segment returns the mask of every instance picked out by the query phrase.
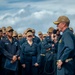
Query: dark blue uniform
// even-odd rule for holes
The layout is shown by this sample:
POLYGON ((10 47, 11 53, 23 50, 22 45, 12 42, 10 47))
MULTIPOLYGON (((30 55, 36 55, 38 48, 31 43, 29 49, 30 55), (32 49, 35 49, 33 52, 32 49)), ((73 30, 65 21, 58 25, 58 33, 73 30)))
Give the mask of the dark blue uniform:
POLYGON ((22 44, 26 42, 26 38, 23 38, 19 40, 20 45, 22 46, 22 44))
POLYGON ((9 41, 8 38, 6 38, 2 40, 2 45, 3 47, 2 52, 4 56, 3 58, 4 60, 3 64, 4 62, 5 74, 6 75, 14 75, 12 74, 16 75, 16 72, 18 68, 18 61, 17 61, 13 63, 11 63, 12 59, 13 56, 16 55, 17 55, 18 58, 19 54, 20 50, 19 51, 20 48, 18 40, 17 40, 14 38, 12 38, 12 42, 9 41))
POLYGON ((40 58, 41 62, 41 65, 40 65, 42 69, 44 68, 43 72, 42 71, 43 75, 49 75, 47 74, 53 75, 55 70, 54 69, 54 64, 55 56, 54 58, 55 54, 54 56, 55 52, 55 47, 51 47, 53 46, 51 45, 55 43, 51 40, 50 36, 49 36, 45 38, 46 39, 42 41, 39 45, 41 47, 39 47, 41 50, 41 60, 40 58), (50 50, 49 51, 49 49, 50 49, 50 50), (42 65, 42 63, 43 63, 43 64, 42 65), (43 67, 43 68, 42 68, 42 67, 43 67))
MULTIPOLYGON (((34 42, 38 44, 40 41, 40 40, 36 35, 33 39, 33 43, 34 42)), ((27 41, 26 38, 22 38, 19 42, 20 42, 20 46, 21 45, 27 41)))
POLYGON ((0 39, 0 75, 3 75, 3 71, 2 62, 3 53, 2 55, 2 43, 0 39))
POLYGON ((33 38, 33 42, 37 43, 38 45, 40 43, 40 39, 36 36, 33 38))
MULTIPOLYGON (((21 75, 22 73, 22 67, 19 59, 18 66, 18 75, 21 75)), ((26 38, 22 38, 18 40, 20 45, 20 52, 21 54, 21 49, 22 45, 26 40, 26 38)))
POLYGON ((44 69, 45 59, 45 55, 46 51, 44 47, 44 40, 40 42, 38 46, 39 46, 40 51, 39 62, 40 66, 39 67, 39 75, 43 75, 44 73, 44 69))
POLYGON ((21 64, 25 64, 26 66, 26 67, 22 69, 22 75, 37 75, 38 73, 37 74, 38 70, 37 67, 34 66, 35 63, 38 63, 39 51, 37 44, 33 42, 33 44, 31 45, 28 44, 28 42, 26 42, 22 45, 22 49, 21 52, 22 50, 20 58, 22 59, 20 59, 21 63, 21 64))
POLYGON ((74 75, 74 60, 73 59, 75 55, 75 38, 73 34, 69 29, 68 27, 63 33, 62 37, 59 42, 58 46, 57 59, 57 60, 61 60, 63 63, 62 67, 60 68, 62 69, 58 69, 57 67, 57 75, 74 75))

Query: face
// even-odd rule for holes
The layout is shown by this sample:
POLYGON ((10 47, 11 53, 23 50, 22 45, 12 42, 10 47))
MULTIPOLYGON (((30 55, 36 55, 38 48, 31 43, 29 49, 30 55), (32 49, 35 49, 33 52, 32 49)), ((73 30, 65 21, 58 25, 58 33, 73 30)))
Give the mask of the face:
POLYGON ((13 38, 18 39, 18 37, 17 36, 13 36, 13 38))
POLYGON ((60 31, 62 31, 64 27, 65 23, 62 22, 58 24, 57 27, 59 30, 60 31))
POLYGON ((18 36, 18 39, 21 39, 22 37, 23 36, 18 36))
POLYGON ((27 40, 32 40, 33 38, 32 34, 31 36, 30 34, 28 37, 27 35, 27 40))
POLYGON ((48 32, 48 35, 51 36, 52 32, 48 32))
POLYGON ((35 36, 35 32, 33 32, 34 37, 35 36))
POLYGON ((0 37, 2 37, 2 32, 0 32, 0 37))
POLYGON ((26 34, 25 32, 22 36, 25 38, 26 38, 26 34))
POLYGON ((41 34, 38 35, 40 39, 41 38, 44 36, 41 34))
POLYGON ((7 34, 8 37, 12 37, 13 33, 13 31, 8 31, 7 34))

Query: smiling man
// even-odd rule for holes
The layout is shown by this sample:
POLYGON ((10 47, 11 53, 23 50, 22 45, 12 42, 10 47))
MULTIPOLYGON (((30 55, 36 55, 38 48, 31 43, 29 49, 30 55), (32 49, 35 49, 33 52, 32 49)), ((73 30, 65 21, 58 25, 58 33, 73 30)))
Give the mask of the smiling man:
POLYGON ((59 41, 58 46, 57 59, 57 75, 74 75, 74 59, 73 59, 75 55, 75 50, 74 52, 75 48, 75 41, 74 43, 75 39, 73 34, 70 30, 69 27, 70 21, 68 17, 64 16, 60 16, 57 21, 54 22, 54 24, 56 24, 58 29, 62 32, 63 32, 63 34, 60 40, 59 41))

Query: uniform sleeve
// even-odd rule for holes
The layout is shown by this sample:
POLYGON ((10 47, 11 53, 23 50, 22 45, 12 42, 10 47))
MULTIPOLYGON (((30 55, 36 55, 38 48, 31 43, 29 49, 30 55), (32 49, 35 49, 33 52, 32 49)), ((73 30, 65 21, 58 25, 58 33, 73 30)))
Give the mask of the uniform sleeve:
POLYGON ((37 39, 37 44, 41 43, 40 42, 40 39, 38 37, 37 39))
POLYGON ((58 49, 58 42, 54 44, 55 49, 55 53, 57 53, 58 49))
POLYGON ((2 44, 0 40, 0 56, 2 53, 2 44))
POLYGON ((64 44, 64 48, 62 56, 60 58, 63 62, 67 59, 72 57, 72 56, 74 52, 74 41, 69 33, 66 33, 64 36, 63 40, 64 44))
POLYGON ((17 50, 16 55, 19 56, 20 56, 20 48, 21 50, 20 45, 20 44, 18 40, 17 50))
POLYGON ((8 58, 8 59, 12 60, 13 55, 6 50, 5 49, 4 43, 1 41, 1 47, 2 51, 1 49, 2 54, 8 58))
POLYGON ((21 48, 20 55, 20 60, 21 64, 25 64, 25 61, 24 56, 25 58, 24 53, 24 47, 25 49, 24 45, 24 43, 21 48))
POLYGON ((20 41, 20 45, 22 46, 25 41, 26 43, 26 38, 22 38, 20 41))
POLYGON ((40 53, 41 55, 41 44, 39 42, 39 45, 37 47, 37 54, 38 52, 37 57, 37 63, 40 64, 41 58, 40 53))
POLYGON ((50 40, 45 39, 44 42, 44 48, 47 49, 52 47, 52 45, 50 41, 50 40))

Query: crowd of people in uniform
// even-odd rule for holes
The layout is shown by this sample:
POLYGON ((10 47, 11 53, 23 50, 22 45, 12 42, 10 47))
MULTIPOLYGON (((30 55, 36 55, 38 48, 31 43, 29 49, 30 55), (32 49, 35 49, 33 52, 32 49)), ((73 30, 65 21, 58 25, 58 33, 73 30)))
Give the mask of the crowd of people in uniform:
POLYGON ((75 67, 75 37, 73 29, 69 27, 70 21, 68 17, 64 16, 60 16, 57 20, 58 21, 53 22, 57 27, 57 29, 55 29, 52 27, 49 28, 46 34, 44 34, 40 31, 38 32, 38 36, 35 35, 35 29, 29 28, 27 28, 23 34, 19 33, 16 32, 11 26, 5 27, 0 28, 0 75, 75 75, 75 71, 74 73, 75 67), (61 33, 62 31, 62 35, 61 33))

